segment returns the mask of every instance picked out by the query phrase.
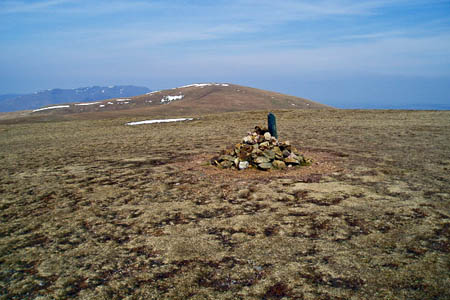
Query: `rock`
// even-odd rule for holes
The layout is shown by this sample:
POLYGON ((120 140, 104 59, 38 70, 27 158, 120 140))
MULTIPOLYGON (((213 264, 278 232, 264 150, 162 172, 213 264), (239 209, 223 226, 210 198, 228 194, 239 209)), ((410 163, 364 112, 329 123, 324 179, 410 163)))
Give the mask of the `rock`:
POLYGON ((283 157, 283 154, 279 147, 277 146, 276 145, 273 149, 273 151, 275 154, 275 158, 280 159, 284 158, 283 157))
POLYGON ((256 140, 257 143, 261 143, 265 141, 265 139, 263 135, 258 135, 255 140, 256 140))
POLYGON ((263 155, 269 159, 271 160, 275 159, 275 152, 271 150, 267 149, 263 151, 263 155))
POLYGON ((235 158, 233 156, 229 155, 223 155, 219 157, 219 160, 222 161, 229 161, 233 162, 235 158))
POLYGON ((249 162, 247 161, 243 161, 239 162, 239 168, 240 170, 247 169, 249 166, 249 162))
POLYGON ((269 142, 263 142, 259 144, 259 149, 263 150, 269 148, 269 144, 270 146, 269 142))
POLYGON ((223 160, 225 161, 220 162, 220 166, 224 168, 231 168, 234 164, 233 162, 228 160, 223 160))
POLYGON ((248 145, 246 144, 241 147, 240 152, 238 155, 239 158, 244 161, 244 160, 248 160, 248 158, 250 158, 254 148, 252 147, 254 146, 248 145))
POLYGON ((265 156, 259 156, 253 161, 257 164, 268 163, 270 163, 270 159, 265 156))
POLYGON ((281 170, 286 168, 286 166, 285 162, 284 162, 280 160, 274 160, 272 163, 272 164, 275 169, 279 169, 281 170))
POLYGON ((294 154, 292 154, 290 155, 284 159, 284 162, 288 164, 300 164, 300 163, 297 156, 294 154))
POLYGON ((286 142, 280 143, 280 147, 282 150, 286 150, 291 151, 291 145, 289 141, 284 141, 286 142))
POLYGON ((253 139, 251 135, 247 135, 249 136, 244 137, 242 140, 243 143, 248 144, 254 144, 253 139))
POLYGON ((265 170, 270 169, 272 168, 272 164, 269 162, 265 162, 267 163, 262 163, 258 164, 258 167, 265 170))
POLYGON ((310 161, 304 158, 302 154, 288 141, 283 142, 279 142, 275 136, 269 132, 267 128, 261 128, 257 126, 253 132, 249 132, 242 140, 243 141, 227 149, 221 151, 219 156, 214 157, 210 159, 211 164, 223 168, 231 168, 241 170, 254 167, 264 170, 273 169, 283 169, 294 166, 303 165, 309 165, 310 161))

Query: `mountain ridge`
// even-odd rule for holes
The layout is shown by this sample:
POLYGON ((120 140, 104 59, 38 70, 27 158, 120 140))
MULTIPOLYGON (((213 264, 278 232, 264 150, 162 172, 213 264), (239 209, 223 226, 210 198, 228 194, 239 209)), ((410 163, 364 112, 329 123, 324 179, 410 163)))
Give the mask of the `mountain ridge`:
POLYGON ((227 83, 198 83, 165 90, 149 92, 139 96, 109 99, 88 103, 71 103, 61 106, 44 107, 33 111, 32 114, 45 114, 64 115, 92 113, 119 116, 117 115, 146 114, 168 116, 193 115, 239 111, 290 109, 319 109, 330 108, 329 106, 307 99, 264 90, 227 83))
POLYGON ((123 97, 85 103, 63 103, 39 108, 32 111, 25 111, 13 113, 8 113, 0 118, 5 122, 68 120, 81 119, 105 119, 126 117, 131 118, 141 117, 156 118, 191 117, 205 115, 250 111, 270 111, 300 109, 334 109, 334 108, 308 99, 250 87, 227 83, 201 83, 199 84, 192 84, 175 88, 158 91, 154 91, 132 97, 123 97))
POLYGON ((114 85, 112 86, 97 86, 83 87, 71 89, 64 89, 58 88, 39 91, 28 94, 10 94, 0 95, 0 112, 9 112, 23 110, 28 110, 37 109, 41 107, 56 104, 60 104, 70 102, 81 102, 103 100, 118 97, 131 97, 152 91, 146 87, 142 87, 130 85, 114 85))

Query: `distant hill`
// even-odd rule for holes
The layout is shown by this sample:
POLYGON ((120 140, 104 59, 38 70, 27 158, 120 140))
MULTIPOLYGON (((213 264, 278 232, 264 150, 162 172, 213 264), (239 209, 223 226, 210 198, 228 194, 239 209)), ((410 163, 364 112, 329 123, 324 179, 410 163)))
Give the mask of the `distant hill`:
POLYGON ((72 89, 53 89, 36 92, 31 94, 19 95, 10 94, 8 95, 0 95, 0 112, 8 112, 22 110, 31 110, 46 106, 57 104, 73 102, 81 102, 94 101, 120 97, 130 97, 143 94, 151 91, 147 87, 128 86, 111 86, 107 87, 95 86, 91 87, 87 87, 72 89))
POLYGON ((322 109, 331 107, 306 99, 254 88, 231 84, 207 83, 189 85, 167 90, 156 91, 133 97, 123 97, 87 103, 67 103, 63 105, 55 105, 44 107, 35 110, 30 114, 35 115, 45 114, 60 115, 86 113, 91 113, 115 116, 126 115, 192 115, 239 111, 293 109, 322 109))

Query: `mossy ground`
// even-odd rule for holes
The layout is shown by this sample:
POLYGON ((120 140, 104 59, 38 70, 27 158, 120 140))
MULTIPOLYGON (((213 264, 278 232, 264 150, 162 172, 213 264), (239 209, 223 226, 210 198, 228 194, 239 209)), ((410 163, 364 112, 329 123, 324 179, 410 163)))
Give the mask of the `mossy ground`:
POLYGON ((192 122, 129 126, 123 124, 138 119, 82 120, 0 125, 0 299, 266 299, 450 299, 450 112, 373 111, 325 110, 321 111, 276 111, 280 138, 288 140, 314 161, 313 165, 303 168, 269 172, 220 170, 208 165, 208 160, 222 149, 237 142, 253 127, 264 123, 266 113, 234 113, 203 117, 192 122))

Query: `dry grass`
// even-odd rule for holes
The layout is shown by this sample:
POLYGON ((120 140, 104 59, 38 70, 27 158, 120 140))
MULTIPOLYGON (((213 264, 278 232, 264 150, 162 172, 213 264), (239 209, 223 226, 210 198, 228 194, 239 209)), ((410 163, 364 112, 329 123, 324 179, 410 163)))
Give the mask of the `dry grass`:
POLYGON ((266 113, 234 113, 203 117, 190 123, 171 123, 130 127, 122 124, 136 119, 131 118, 0 125, 0 299, 226 299, 392 299, 450 299, 450 206, 450 112, 364 111, 277 111, 279 133, 283 140, 288 139, 316 162, 310 167, 273 172, 219 170, 207 165, 208 159, 224 147, 237 142, 247 131, 265 120, 266 113))
POLYGON ((71 103, 65 103, 71 107, 38 111, 39 112, 25 111, 0 114, 0 124, 15 124, 23 122, 39 122, 58 121, 100 119, 108 119, 128 116, 132 117, 143 116, 171 117, 185 115, 195 116, 231 112, 257 110, 310 109, 325 109, 330 107, 326 105, 302 98, 233 84, 226 86, 215 86, 176 88, 128 98, 127 101, 112 99, 97 101, 92 105, 75 105, 71 103), (176 100, 169 103, 160 101, 168 96, 182 96, 182 100, 176 100))

